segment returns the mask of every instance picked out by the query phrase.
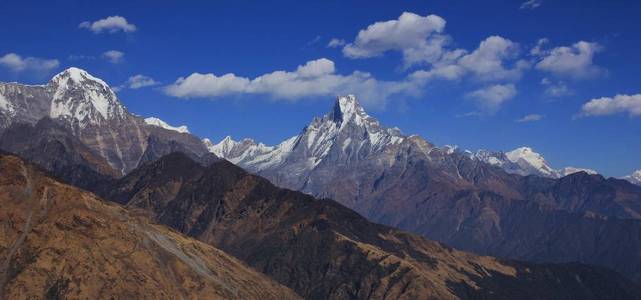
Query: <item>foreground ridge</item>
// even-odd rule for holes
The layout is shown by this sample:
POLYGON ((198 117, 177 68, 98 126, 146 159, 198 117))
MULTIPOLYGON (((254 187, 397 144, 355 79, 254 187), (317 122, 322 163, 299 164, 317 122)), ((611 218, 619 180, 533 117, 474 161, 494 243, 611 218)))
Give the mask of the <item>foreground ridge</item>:
POLYGON ((232 254, 308 299, 382 298, 399 299, 448 299, 489 297, 501 299, 576 298, 594 299, 613 295, 631 298, 638 292, 637 287, 625 278, 606 269, 578 264, 533 264, 502 260, 455 250, 412 234, 369 222, 358 214, 332 200, 318 200, 302 193, 276 187, 263 178, 250 174, 223 159, 205 167, 180 153, 173 153, 137 169, 103 192, 105 197, 121 203, 131 210, 147 214, 159 222, 232 254))
POLYGON ((42 299, 81 298, 93 299, 108 298, 168 299, 185 298, 218 299, 299 299, 296 294, 246 266, 236 259, 217 249, 184 236, 163 226, 150 223, 148 219, 133 215, 120 206, 106 202, 89 193, 57 182, 45 176, 35 167, 14 156, 0 154, 0 218, 5 225, 3 233, 0 237, 0 299, 36 298, 42 299))

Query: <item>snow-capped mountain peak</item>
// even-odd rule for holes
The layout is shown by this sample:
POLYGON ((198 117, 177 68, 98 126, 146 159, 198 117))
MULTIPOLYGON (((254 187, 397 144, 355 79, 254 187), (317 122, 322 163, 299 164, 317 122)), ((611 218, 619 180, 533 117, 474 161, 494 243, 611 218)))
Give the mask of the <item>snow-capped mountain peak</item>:
POLYGON ((107 88, 109 88, 108 84, 102 80, 90 74, 86 71, 82 69, 74 67, 70 67, 54 76, 51 81, 60 84, 64 83, 73 84, 81 84, 87 81, 96 82, 102 85, 107 88))
POLYGON ((211 152, 221 157, 225 157, 229 155, 233 151, 235 147, 239 145, 240 143, 234 140, 233 140, 231 136, 227 136, 217 144, 213 144, 209 139, 206 139, 205 143, 209 150, 211 152))
POLYGON ((590 174, 598 174, 595 170, 583 168, 569 167, 558 169, 552 168, 541 154, 536 152, 531 147, 520 147, 509 152, 495 152, 484 150, 480 150, 475 153, 469 152, 470 158, 490 164, 504 169, 506 172, 525 176, 530 175, 534 175, 552 178, 560 178, 578 172, 584 172, 590 174))
POLYGON ((348 95, 346 96, 339 96, 336 101, 333 111, 333 119, 338 122, 347 122, 351 120, 355 121, 360 122, 362 117, 367 117, 367 115, 362 107, 354 95, 348 95))
POLYGON ((641 170, 637 170, 630 175, 624 177, 624 179, 634 184, 639 185, 641 186, 641 170))
POLYGON ((347 161, 357 157, 361 159, 370 154, 384 151, 389 146, 400 144, 407 139, 398 128, 385 128, 374 118, 367 114, 354 95, 338 96, 331 111, 326 114, 321 118, 315 118, 297 135, 292 137, 273 147, 269 147, 249 139, 238 142, 228 137, 217 144, 202 142, 216 155, 255 171, 279 164, 289 158, 300 164, 300 170, 309 170, 314 168, 330 155, 334 159, 347 161))
POLYGON ((79 68, 71 67, 53 77, 47 86, 53 91, 53 98, 50 110, 50 118, 56 118, 69 119, 73 123, 77 123, 81 128, 89 124, 95 124, 114 119, 121 119, 125 117, 126 111, 106 82, 98 78, 79 68))
POLYGON ((505 153, 506 157, 512 162, 520 165, 525 168, 533 168, 544 174, 548 175, 552 175, 554 173, 554 169, 549 166, 542 155, 534 151, 529 147, 521 147, 514 150, 505 153))
POLYGON ((362 126, 371 129, 378 130, 380 126, 379 121, 367 114, 367 113, 358 101, 355 95, 348 95, 344 96, 339 96, 336 101, 332 112, 327 116, 332 120, 338 124, 341 130, 351 123, 357 126, 362 126))
POLYGON ((145 123, 149 125, 156 126, 169 130, 175 131, 181 133, 189 133, 188 127, 184 125, 176 127, 170 125, 164 121, 158 118, 153 117, 149 117, 144 119, 145 123))

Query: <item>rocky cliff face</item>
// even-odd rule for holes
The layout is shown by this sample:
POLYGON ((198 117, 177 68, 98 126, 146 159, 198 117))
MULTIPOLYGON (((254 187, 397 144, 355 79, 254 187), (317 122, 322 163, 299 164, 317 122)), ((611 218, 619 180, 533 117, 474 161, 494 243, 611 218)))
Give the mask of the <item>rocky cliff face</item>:
POLYGON ((248 267, 236 259, 213 247, 186 237, 165 227, 150 223, 147 219, 130 213, 120 206, 106 202, 89 193, 57 182, 45 176, 38 169, 14 156, 0 154, 0 217, 3 227, 0 237, 0 299, 19 299, 23 298, 46 299, 80 298, 95 299, 111 298, 142 299, 181 299, 188 298, 211 299, 299 299, 296 294, 248 267))
MULTIPOLYGON (((641 189, 620 180, 579 172, 560 179, 514 175, 505 171, 506 166, 492 163, 491 157, 496 158, 496 153, 487 153, 483 157, 449 147, 437 147, 417 136, 405 136, 396 129, 385 128, 365 112, 354 97, 340 97, 332 110, 322 118, 315 119, 298 135, 274 147, 261 147, 225 141, 228 152, 220 151, 219 155, 281 186, 302 191, 318 197, 332 198, 364 215, 371 220, 421 234, 452 246, 485 254, 540 261, 578 261, 609 266, 636 278, 641 278, 640 236, 638 229, 641 223, 641 189), (632 242, 622 247, 628 237, 632 242)), ((497 158, 520 169, 528 166, 553 173, 558 171, 547 166, 544 159, 530 150, 523 149, 497 158)), ((212 149, 224 148, 221 142, 212 149)))
POLYGON ((34 125, 23 123, 16 123, 7 128, 0 137, 0 149, 19 155, 49 171, 50 174, 63 181, 85 189, 94 187, 119 177, 120 173, 112 168, 106 160, 84 144, 62 125, 50 118, 43 118, 34 125))
POLYGON ((331 200, 317 200, 305 194, 275 187, 265 179, 252 175, 223 160, 205 167, 182 154, 175 153, 143 166, 121 179, 113 186, 101 192, 106 197, 123 204, 130 210, 146 215, 161 223, 220 248, 232 254, 308 299, 433 299, 479 298, 514 299, 629 297, 636 298, 637 288, 626 279, 604 269, 576 264, 541 265, 507 261, 458 251, 414 235, 372 223, 349 209, 331 200))

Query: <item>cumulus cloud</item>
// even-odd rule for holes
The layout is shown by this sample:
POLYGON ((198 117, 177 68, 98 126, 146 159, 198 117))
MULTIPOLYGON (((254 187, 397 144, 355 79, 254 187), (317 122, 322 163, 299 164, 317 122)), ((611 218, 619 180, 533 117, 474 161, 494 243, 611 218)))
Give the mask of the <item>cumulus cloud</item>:
POLYGON ((529 122, 534 122, 539 121, 545 117, 539 114, 528 114, 521 118, 516 120, 516 122, 524 123, 529 122))
POLYGON ((109 16, 109 17, 92 22, 88 21, 83 22, 79 24, 79 28, 87 29, 91 31, 96 34, 103 33, 103 32, 114 33, 121 31, 127 33, 135 32, 138 28, 133 24, 129 23, 124 17, 118 16, 109 16))
POLYGON ((530 0, 523 2, 520 7, 521 10, 527 9, 532 10, 537 8, 542 5, 542 1, 540 0, 530 0))
POLYGON ((466 95, 469 98, 475 99, 483 111, 487 113, 492 114, 498 111, 505 102, 511 99, 516 96, 517 92, 516 87, 512 84, 496 84, 498 85, 493 85, 471 92, 466 95))
POLYGON ((120 63, 124 60, 124 55, 126 55, 122 52, 117 50, 110 50, 103 53, 102 56, 104 58, 108 61, 115 64, 120 63))
POLYGON ((4 67, 14 72, 32 71, 38 73, 47 73, 60 66, 60 62, 56 59, 45 59, 33 57, 23 57, 17 54, 13 53, 9 53, 0 57, 0 66, 4 67))
POLYGON ((174 83, 164 87, 164 91, 169 95, 182 98, 212 98, 243 94, 258 94, 267 95, 275 99, 290 101, 296 101, 304 98, 318 96, 330 96, 351 93, 358 95, 366 104, 382 106, 391 95, 400 94, 414 95, 419 93, 420 82, 411 80, 395 81, 382 81, 378 80, 368 73, 356 71, 347 75, 337 74, 334 62, 324 57, 299 66, 295 71, 276 71, 262 75, 252 79, 230 73, 222 75, 194 73, 186 77, 178 78, 174 83))
POLYGON ((444 48, 451 40, 449 36, 441 34, 445 27, 446 21, 438 15, 429 15, 424 17, 410 12, 405 12, 396 20, 379 22, 369 25, 366 29, 360 30, 354 42, 345 45, 343 49, 343 54, 349 58, 366 58, 379 56, 388 51, 402 51, 406 66, 422 63, 433 63, 440 60, 443 55, 447 52, 444 48))
POLYGON ((613 97, 604 97, 590 100, 582 106, 579 116, 601 116, 612 115, 622 113, 626 113, 632 117, 636 117, 641 116, 641 94, 636 94, 634 95, 617 95, 613 97))
POLYGON ((500 80, 507 79, 511 80, 520 78, 523 70, 529 68, 529 64, 523 60, 518 60, 511 66, 507 66, 505 61, 517 58, 519 53, 519 45, 511 40, 498 36, 491 36, 480 43, 479 47, 471 53, 460 58, 457 65, 459 65, 483 80, 500 80))
POLYGON ((377 22, 360 31, 353 42, 345 45, 343 49, 344 55, 349 58, 366 58, 379 56, 388 51, 398 51, 402 53, 405 68, 421 64, 429 66, 429 69, 416 71, 411 77, 427 79, 441 79, 454 80, 469 74, 480 80, 492 81, 503 80, 515 80, 519 78, 524 70, 531 66, 528 62, 519 58, 520 52, 520 46, 511 40, 498 36, 491 36, 480 42, 478 48, 471 52, 461 49, 451 48, 453 38, 444 33, 446 21, 438 15, 421 16, 413 13, 405 12, 396 20, 377 22))
POLYGON ((342 39, 332 38, 327 45, 327 47, 332 48, 336 48, 344 46, 346 43, 346 41, 342 39))
POLYGON ((447 52, 447 54, 443 56, 441 61, 437 62, 428 70, 420 70, 415 72, 410 76, 422 78, 426 80, 435 79, 457 80, 468 74, 481 81, 499 81, 504 80, 513 81, 519 79, 522 75, 523 71, 530 68, 530 64, 524 60, 517 59, 520 52, 518 44, 502 37, 498 36, 490 36, 479 44, 478 48, 470 53, 464 50, 459 49, 447 52))
POLYGON ((545 95, 552 97, 562 97, 572 95, 574 94, 574 91, 569 88, 565 82, 561 81, 555 82, 547 78, 543 78, 541 81, 541 85, 545 86, 545 92, 544 90, 545 95))
POLYGON ((540 54, 543 58, 535 65, 536 69, 543 71, 550 72, 558 76, 563 76, 578 79, 592 78, 603 73, 603 69, 593 64, 594 55, 603 49, 599 44, 582 41, 580 41, 569 47, 564 46, 554 48, 548 51, 540 50, 540 54))

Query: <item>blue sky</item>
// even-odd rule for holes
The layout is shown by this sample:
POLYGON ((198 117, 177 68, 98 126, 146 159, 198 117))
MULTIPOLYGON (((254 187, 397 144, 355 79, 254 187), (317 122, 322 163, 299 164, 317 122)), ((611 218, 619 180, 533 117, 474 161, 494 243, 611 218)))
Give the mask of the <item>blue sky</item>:
POLYGON ((78 66, 119 88, 119 97, 132 112, 144 116, 158 116, 173 125, 188 125, 192 134, 217 140, 231 134, 234 138, 251 137, 271 145, 297 133, 314 117, 328 112, 337 94, 355 93, 370 113, 387 126, 397 126, 407 134, 419 134, 438 145, 451 144, 468 149, 510 150, 527 144, 539 152, 555 167, 573 166, 593 168, 608 176, 624 176, 641 167, 641 23, 641 4, 636 1, 536 1, 421 1, 242 1, 111 1, 107 3, 90 1, 2 1, 0 5, 0 81, 42 83, 68 66, 78 66))

